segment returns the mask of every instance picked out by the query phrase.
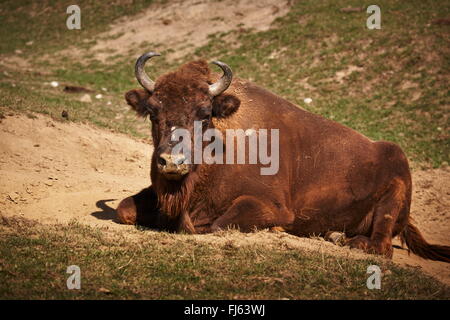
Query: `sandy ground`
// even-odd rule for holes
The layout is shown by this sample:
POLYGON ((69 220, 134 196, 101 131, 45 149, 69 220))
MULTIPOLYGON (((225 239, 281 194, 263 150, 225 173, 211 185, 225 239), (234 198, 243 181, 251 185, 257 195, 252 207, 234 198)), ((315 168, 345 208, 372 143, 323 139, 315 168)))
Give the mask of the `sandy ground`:
POLYGON ((125 136, 95 129, 89 126, 70 123, 62 123, 42 116, 32 119, 22 116, 13 116, 2 120, 0 124, 0 173, 1 177, 0 190, 0 209, 2 213, 19 215, 44 222, 68 222, 74 218, 92 225, 110 225, 114 212, 102 210, 108 205, 115 207, 118 202, 110 199, 119 199, 137 191, 149 184, 149 163, 152 150, 151 145, 133 140, 125 136))
MULTIPOLYGON (((59 122, 40 115, 33 119, 25 116, 13 115, 1 120, 0 127, 0 214, 7 216, 20 216, 44 223, 65 223, 73 220, 93 226, 98 226, 113 232, 133 229, 132 226, 119 225, 114 220, 115 214, 114 209, 121 199, 138 191, 149 184, 149 170, 152 147, 148 144, 120 134, 94 128, 87 125, 59 122)), ((414 190, 412 214, 418 225, 428 240, 439 243, 450 245, 450 168, 414 172, 414 190)), ((249 236, 245 234, 233 239, 238 242, 247 241, 263 241, 282 237, 285 244, 330 253, 336 251, 342 253, 354 251, 317 240, 299 238, 283 234, 270 234, 266 232, 260 232, 249 236)), ((419 268, 450 285, 450 264, 424 260, 412 254, 408 255, 407 250, 395 249, 394 262, 419 268)), ((216 241, 218 237, 208 236, 197 236, 206 241, 216 241)))

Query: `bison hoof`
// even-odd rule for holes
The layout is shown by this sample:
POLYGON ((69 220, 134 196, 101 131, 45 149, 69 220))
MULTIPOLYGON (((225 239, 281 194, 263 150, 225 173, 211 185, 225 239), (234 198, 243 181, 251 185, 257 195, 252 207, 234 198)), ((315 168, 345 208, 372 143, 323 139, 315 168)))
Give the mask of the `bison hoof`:
POLYGON ((336 245, 340 246, 344 246, 346 241, 346 238, 345 233, 333 231, 330 231, 326 233, 324 237, 325 240, 333 243, 336 245))
POLYGON ((120 223, 125 224, 135 224, 136 222, 136 218, 137 212, 135 203, 133 198, 132 197, 128 197, 123 200, 122 200, 117 208, 116 213, 117 211, 117 218, 120 223))
POLYGON ((283 227, 279 226, 273 226, 275 227, 271 227, 270 230, 269 228, 270 232, 279 233, 286 232, 286 231, 283 227))

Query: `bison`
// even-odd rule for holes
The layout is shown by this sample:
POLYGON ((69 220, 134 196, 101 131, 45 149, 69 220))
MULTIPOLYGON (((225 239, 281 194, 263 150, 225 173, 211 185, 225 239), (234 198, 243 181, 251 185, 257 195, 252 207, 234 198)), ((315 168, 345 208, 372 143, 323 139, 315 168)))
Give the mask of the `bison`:
POLYGON ((345 232, 348 246, 392 258, 392 237, 399 236, 412 252, 424 258, 450 262, 450 246, 428 244, 411 221, 410 210, 412 188, 411 175, 407 158, 399 146, 390 142, 372 140, 345 126, 305 110, 259 86, 243 79, 233 79, 230 67, 223 62, 213 61, 223 72, 222 76, 213 74, 205 60, 192 61, 154 81, 144 72, 144 64, 158 53, 150 52, 139 57, 135 66, 135 75, 143 89, 130 90, 125 96, 127 103, 142 117, 150 117, 154 150, 151 161, 151 185, 140 192, 121 201, 117 209, 118 220, 125 224, 136 224, 170 232, 207 233, 232 227, 247 232, 257 229, 271 228, 299 236, 324 235, 331 231, 345 232), (260 171, 262 164, 239 163, 233 164, 207 163, 193 163, 186 153, 175 151, 172 132, 175 127, 193 132, 195 121, 201 121, 203 131, 212 128, 224 133, 228 129, 258 130, 262 128, 279 130, 279 168, 275 175, 263 175, 260 171))

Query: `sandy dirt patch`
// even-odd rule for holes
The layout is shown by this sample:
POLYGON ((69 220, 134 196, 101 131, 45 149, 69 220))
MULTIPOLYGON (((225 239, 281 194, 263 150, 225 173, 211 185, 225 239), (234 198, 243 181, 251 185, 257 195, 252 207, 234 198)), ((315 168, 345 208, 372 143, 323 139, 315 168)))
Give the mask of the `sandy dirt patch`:
POLYGON ((196 48, 205 45, 209 40, 209 35, 228 32, 232 30, 250 29, 256 32, 267 30, 275 19, 286 14, 289 10, 288 1, 261 0, 257 1, 233 0, 214 1, 208 0, 189 0, 185 1, 175 0, 164 4, 156 3, 143 12, 133 17, 124 17, 112 24, 109 31, 96 36, 96 44, 88 49, 72 48, 62 51, 62 55, 75 55, 79 57, 93 53, 96 59, 106 63, 110 57, 117 55, 130 55, 130 50, 139 54, 147 50, 160 51, 171 49, 165 57, 169 60, 180 58, 191 52, 196 48))
POLYGON ((0 185, 0 211, 4 214, 15 214, 46 223, 59 222, 65 223, 75 218, 91 225, 118 225, 110 222, 115 213, 108 211, 108 205, 114 207, 118 202, 110 199, 120 199, 139 190, 149 184, 149 166, 152 149, 151 145, 131 139, 123 135, 95 129, 87 125, 59 122, 42 116, 32 119, 22 116, 13 116, 2 120, 0 124, 0 174, 2 178, 0 185))

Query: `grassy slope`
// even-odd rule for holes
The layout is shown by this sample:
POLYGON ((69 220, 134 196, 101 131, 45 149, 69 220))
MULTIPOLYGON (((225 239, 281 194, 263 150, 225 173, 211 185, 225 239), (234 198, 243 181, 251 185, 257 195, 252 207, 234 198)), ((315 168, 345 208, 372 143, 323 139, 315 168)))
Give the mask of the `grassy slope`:
POLYGON ((2 218, 0 225, 0 299, 44 299, 88 298, 135 299, 351 299, 450 299, 450 290, 439 282, 412 269, 402 268, 376 258, 356 261, 340 257, 310 253, 283 247, 280 241, 279 248, 269 248, 261 244, 239 246, 231 242, 216 245, 198 241, 187 235, 175 235, 148 231, 142 232, 130 242, 126 232, 106 235, 99 230, 73 223, 63 226, 44 227, 22 219, 10 219, 2 218), (366 288, 367 267, 374 264, 379 265, 384 271, 381 290, 370 290, 366 288), (67 277, 66 268, 74 264, 81 268, 81 290, 68 290, 66 286, 67 277))
MULTIPOLYGON (((448 43, 449 27, 430 24, 433 19, 445 16, 449 11, 450 3, 429 1, 378 1, 382 11, 382 30, 365 30, 366 12, 348 14, 340 13, 339 8, 359 4, 355 1, 318 1, 311 2, 294 1, 291 13, 276 22, 271 30, 255 34, 244 30, 229 35, 235 42, 231 48, 220 40, 224 35, 212 36, 210 43, 182 61, 197 57, 218 58, 229 63, 238 77, 251 79, 307 109, 348 125, 375 139, 384 139, 397 142, 405 149, 409 158, 424 166, 438 166, 449 159, 448 115, 449 95, 448 86, 449 60, 448 43), (350 66, 363 68, 338 82, 335 73, 346 69, 350 66), (313 97, 313 104, 302 103, 305 97, 313 97)), ((391 272, 381 291, 370 291, 365 288, 366 267, 376 261, 358 262, 319 256, 296 251, 272 250, 256 245, 250 249, 218 248, 190 242, 188 237, 148 233, 139 245, 133 245, 119 236, 113 239, 106 238, 101 231, 76 225, 56 226, 51 230, 37 226, 15 228, 6 223, 0 234, 0 298, 96 298, 100 297, 123 298, 443 298, 449 299, 448 289, 420 273, 384 263, 391 272), (74 255, 83 259, 83 291, 71 292, 65 289, 65 268, 73 262, 74 255), (98 291, 100 287, 110 289, 110 295, 98 291), (166 237, 173 240, 169 245, 161 245, 166 237)), ((150 1, 116 1, 116 7, 99 1, 78 1, 83 10, 83 29, 79 31, 66 31, 65 24, 67 1, 48 1, 38 7, 31 1, 6 0, 0 4, 2 26, 0 52, 4 57, 10 55, 17 49, 22 50, 21 57, 32 56, 30 68, 19 69, 12 66, 0 67, 0 115, 12 112, 42 112, 59 119, 62 109, 69 111, 71 121, 84 121, 141 137, 148 136, 148 124, 136 120, 123 101, 123 92, 137 86, 132 73, 135 56, 118 56, 107 66, 88 56, 76 62, 52 53, 71 44, 88 48, 93 42, 93 36, 106 29, 109 22, 125 14, 133 14, 148 5, 150 1), (105 99, 86 104, 78 101, 78 96, 64 94, 60 88, 52 88, 44 83, 52 80, 88 87, 105 95, 105 99), (32 46, 25 45, 30 40, 35 41, 32 46)), ((160 57, 157 63, 151 65, 152 74, 157 75, 176 67, 178 62, 169 63, 160 57)), ((150 46, 141 50, 156 49, 150 46)))

